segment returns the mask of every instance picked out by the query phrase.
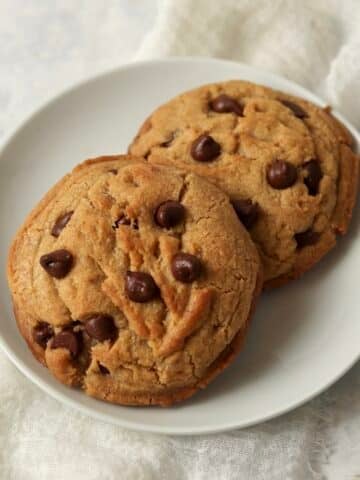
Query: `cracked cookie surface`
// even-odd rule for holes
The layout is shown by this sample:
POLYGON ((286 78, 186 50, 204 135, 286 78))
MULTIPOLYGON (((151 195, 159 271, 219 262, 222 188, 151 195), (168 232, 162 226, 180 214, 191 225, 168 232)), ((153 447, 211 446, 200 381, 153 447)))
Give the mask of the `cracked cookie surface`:
POLYGON ((261 288, 261 270, 259 257, 247 231, 240 224, 227 196, 212 184, 189 172, 181 172, 171 167, 157 166, 125 156, 92 159, 78 166, 55 186, 34 209, 16 236, 9 254, 8 275, 16 319, 21 332, 35 356, 64 384, 81 387, 88 394, 107 401, 131 405, 152 404, 168 405, 186 398, 205 385, 232 360, 241 346, 255 300, 261 288))
POLYGON ((297 277, 310 268, 336 244, 336 235, 346 233, 357 194, 359 162, 351 147, 352 140, 349 133, 329 112, 307 101, 265 87, 242 81, 230 81, 225 83, 211 84, 182 94, 160 107, 147 119, 129 148, 130 153, 144 157, 151 163, 172 165, 202 175, 229 194, 240 219, 248 229, 257 246, 264 265, 265 286, 277 286, 297 277))

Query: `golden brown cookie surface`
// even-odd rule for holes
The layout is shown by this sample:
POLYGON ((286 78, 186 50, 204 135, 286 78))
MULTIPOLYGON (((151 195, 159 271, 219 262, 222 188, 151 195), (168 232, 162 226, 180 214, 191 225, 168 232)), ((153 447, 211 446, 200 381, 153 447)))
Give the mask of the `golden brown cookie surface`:
POLYGON ((180 172, 174 168, 151 165, 126 156, 99 158, 82 164, 57 184, 34 209, 15 238, 9 256, 8 275, 15 313, 20 330, 34 354, 62 383, 81 387, 90 395, 112 402, 127 404, 169 404, 186 398, 208 382, 229 363, 241 345, 255 299, 261 286, 259 257, 248 234, 239 223, 226 195, 205 180, 191 173, 180 172))
POLYGON ((277 285, 297 277, 307 270, 335 245, 337 233, 346 233, 357 193, 359 161, 351 148, 351 137, 345 128, 325 110, 303 100, 263 87, 243 81, 230 81, 223 83, 207 85, 180 95, 157 109, 144 124, 129 149, 132 154, 144 156, 150 163, 169 164, 199 174, 219 186, 230 195, 240 219, 249 230, 263 260, 266 286, 277 285))

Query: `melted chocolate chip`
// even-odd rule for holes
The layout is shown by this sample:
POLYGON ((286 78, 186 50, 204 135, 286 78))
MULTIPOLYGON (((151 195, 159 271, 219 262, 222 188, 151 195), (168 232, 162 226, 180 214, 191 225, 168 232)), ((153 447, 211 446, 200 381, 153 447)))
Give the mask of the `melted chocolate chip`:
POLYGON ((101 374, 106 375, 110 374, 110 372, 105 366, 98 362, 98 367, 101 374))
POLYGON ((132 223, 132 227, 134 230, 138 230, 139 228, 138 224, 138 220, 136 219, 134 219, 132 223))
POLYGON ((118 171, 117 169, 109 169, 108 172, 114 174, 112 175, 117 175, 118 171))
POLYGON ((202 134, 194 141, 191 147, 191 155, 194 160, 201 162, 209 162, 213 160, 220 155, 221 151, 220 145, 210 136, 205 134, 202 134))
POLYGON ((195 256, 187 253, 180 252, 173 257, 171 264, 171 268, 173 275, 175 279, 183 283, 190 283, 194 281, 199 277, 201 273, 202 267, 200 260, 195 256))
POLYGON ((259 214, 259 206, 255 201, 254 203, 249 199, 245 199, 241 200, 233 200, 232 203, 234 209, 238 217, 245 227, 249 229, 254 225, 258 218, 259 214))
POLYGON ((58 217, 55 223, 52 228, 51 233, 51 235, 55 237, 59 237, 60 234, 70 220, 74 212, 70 211, 58 217))
POLYGON ((73 332, 69 330, 64 330, 55 335, 52 341, 51 346, 52 349, 63 348, 68 350, 74 358, 80 353, 81 345, 81 339, 80 335, 73 332))
POLYGON ((243 116, 243 107, 238 101, 231 97, 225 94, 222 94, 217 97, 211 101, 209 105, 212 110, 218 113, 234 113, 239 116, 243 116))
POLYGON ((165 141, 160 144, 161 147, 168 148, 172 143, 175 138, 175 133, 172 133, 165 141))
POLYGON ((114 339, 117 330, 113 319, 110 315, 102 314, 94 314, 87 317, 85 324, 85 330, 90 337, 100 341, 110 340, 114 339))
POLYGON ((42 347, 45 348, 47 343, 54 334, 53 327, 49 324, 45 322, 39 322, 33 329, 33 337, 34 341, 42 347))
POLYGON ((123 215, 117 219, 114 223, 113 228, 118 228, 122 225, 128 226, 131 225, 131 219, 124 215, 123 215))
POLYGON ((297 104, 290 101, 285 100, 281 100, 281 103, 293 112, 295 116, 301 119, 303 118, 307 118, 308 116, 307 112, 301 107, 297 104))
POLYGON ((285 161, 280 160, 276 160, 267 167, 267 181, 273 188, 278 189, 285 189, 290 187, 296 182, 297 176, 297 171, 295 166, 285 161))
POLYGON ((40 257, 40 263, 41 265, 49 275, 58 279, 64 278, 69 272, 71 270, 73 263, 73 258, 72 254, 68 251, 64 249, 60 249, 44 255, 40 257))
POLYGON ((310 228, 308 230, 295 234, 295 238, 297 245, 298 248, 300 249, 306 246, 312 245, 316 243, 319 239, 320 235, 319 233, 314 231, 310 228))
POLYGON ((159 290, 153 279, 151 275, 144 272, 134 272, 128 271, 126 275, 125 284, 125 290, 128 297, 131 300, 138 303, 144 303, 149 301, 158 296, 159 290))
POLYGON ((128 217, 125 215, 121 215, 114 223, 112 226, 113 229, 116 229, 120 227, 121 226, 131 226, 134 230, 138 230, 139 229, 138 224, 138 220, 136 219, 132 220, 128 217))
POLYGON ((308 189, 310 195, 315 196, 318 192, 319 183, 322 178, 322 172, 318 160, 311 160, 303 166, 306 175, 304 179, 304 182, 308 189))
POLYGON ((82 329, 83 325, 81 321, 79 320, 75 320, 67 327, 65 328, 72 329, 76 330, 75 329, 79 330, 82 329))
POLYGON ((185 210, 182 204, 176 201, 168 201, 164 202, 158 206, 155 212, 154 218, 156 223, 161 227, 167 228, 171 228, 175 226, 180 223, 183 219, 185 214, 185 210))

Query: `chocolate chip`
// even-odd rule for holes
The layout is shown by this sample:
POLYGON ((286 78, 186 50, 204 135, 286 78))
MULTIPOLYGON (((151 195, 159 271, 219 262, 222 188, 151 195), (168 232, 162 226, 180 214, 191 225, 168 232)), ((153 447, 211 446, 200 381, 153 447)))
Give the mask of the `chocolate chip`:
POLYGON ((311 160, 304 165, 305 175, 304 182, 308 189, 310 195, 315 196, 318 192, 318 187, 321 179, 323 175, 318 161, 316 160, 311 160))
POLYGON ((69 350, 72 356, 75 357, 80 353, 81 345, 81 339, 80 335, 73 332, 69 330, 64 330, 55 335, 51 344, 51 349, 64 348, 69 350))
POLYGON ((174 277, 179 281, 185 283, 190 283, 197 279, 200 275, 202 268, 201 262, 196 256, 186 253, 180 252, 173 257, 171 264, 171 269, 174 277))
POLYGON ((128 271, 126 275, 125 288, 127 295, 129 299, 135 302, 140 303, 148 302, 158 295, 159 290, 153 279, 151 275, 144 272, 134 272, 128 271))
POLYGON ((185 214, 185 210, 182 204, 176 201, 168 201, 164 202, 158 206, 156 210, 154 215, 155 221, 160 227, 168 228, 172 228, 183 220, 185 214))
POLYGON ((320 236, 320 234, 319 233, 314 231, 310 228, 308 230, 295 234, 295 238, 297 245, 299 249, 303 248, 303 247, 315 244, 318 240, 320 236))
POLYGON ((208 162, 213 160, 220 155, 221 150, 220 146, 210 135, 202 134, 194 141, 191 147, 191 154, 194 160, 201 162, 208 162))
POLYGON ((110 372, 105 366, 98 362, 98 367, 101 374, 106 375, 110 374, 110 372))
POLYGON ((73 258, 72 254, 68 251, 64 249, 60 249, 44 255, 40 257, 40 263, 47 273, 52 276, 59 279, 64 278, 68 274, 72 267, 73 263, 73 258))
POLYGON ((44 348, 46 348, 46 345, 48 341, 54 334, 53 327, 49 324, 45 322, 39 322, 33 329, 33 338, 35 342, 44 348))
POLYGON ((94 314, 87 317, 85 323, 85 330, 89 336, 99 341, 102 341, 114 339, 116 332, 116 327, 113 319, 110 315, 102 314, 94 314))
POLYGON ((74 212, 70 211, 58 217, 51 231, 51 235, 55 237, 59 237, 60 234, 70 220, 74 212))
POLYGON ((210 102, 209 105, 212 110, 218 113, 234 113, 239 116, 243 116, 243 106, 240 104, 233 98, 225 94, 221 94, 210 102))
POLYGON ((109 169, 108 172, 114 174, 112 175, 117 175, 118 171, 117 169, 109 169))
POLYGON ((232 203, 234 209, 238 217, 245 227, 249 229, 254 225, 258 218, 259 214, 259 206, 255 201, 254 203, 249 199, 244 199, 240 200, 233 200, 232 203))
POLYGON ((301 107, 297 104, 287 100, 281 100, 281 103, 288 108, 293 112, 295 116, 301 119, 303 118, 307 118, 308 116, 307 112, 301 107))
POLYGON ((267 168, 267 181, 273 188, 278 189, 285 189, 291 186, 296 182, 297 176, 297 171, 295 166, 285 161, 280 160, 276 160, 271 164, 267 168))

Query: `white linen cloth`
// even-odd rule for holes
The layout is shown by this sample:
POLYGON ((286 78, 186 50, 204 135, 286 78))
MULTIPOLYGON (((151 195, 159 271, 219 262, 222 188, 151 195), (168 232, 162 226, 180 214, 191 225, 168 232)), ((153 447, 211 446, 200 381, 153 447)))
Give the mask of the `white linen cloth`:
MULTIPOLYGON (((172 55, 194 55, 215 56, 234 59, 279 73, 318 93, 360 127, 360 1, 353 0, 159 0, 157 5, 153 0, 109 0, 105 2, 80 0, 0 0, 0 140, 13 124, 54 92, 82 77, 130 60, 172 55)), ((255 427, 223 434, 185 438, 136 433, 88 418, 58 403, 33 385, 0 353, 0 480, 111 480, 115 479, 146 480, 160 479, 183 480, 312 480, 354 480, 360 478, 360 364, 356 365, 342 380, 318 398, 289 414, 255 427)))

